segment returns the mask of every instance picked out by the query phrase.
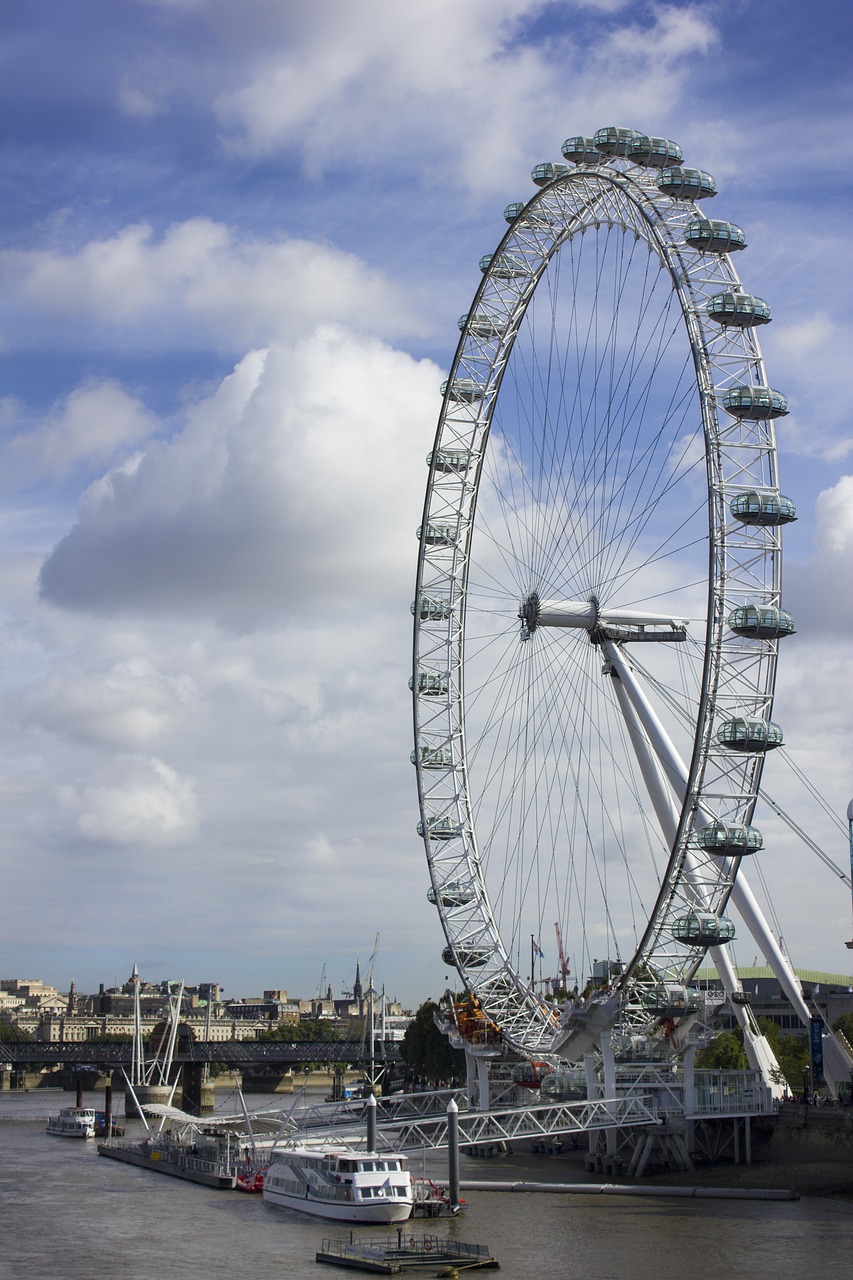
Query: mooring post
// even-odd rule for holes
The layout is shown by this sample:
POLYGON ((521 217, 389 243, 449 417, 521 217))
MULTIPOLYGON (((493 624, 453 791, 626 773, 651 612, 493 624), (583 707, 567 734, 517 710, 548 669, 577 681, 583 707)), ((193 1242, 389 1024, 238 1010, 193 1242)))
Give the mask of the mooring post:
POLYGON ((83 1085, 82 1081, 79 1077, 76 1082, 76 1106, 78 1109, 83 1107, 83 1085))
POLYGON ((112 1135, 112 1085, 109 1081, 105 1086, 104 1099, 104 1135, 108 1140, 112 1135))
POLYGON ((367 1150, 374 1153, 377 1149, 377 1104, 375 1096, 371 1093, 368 1097, 366 1103, 367 1135, 367 1150))
POLYGON ((460 1204, 459 1130, 458 1109, 455 1101, 452 1097, 447 1106, 448 1132, 448 1182, 451 1210, 457 1209, 460 1204))

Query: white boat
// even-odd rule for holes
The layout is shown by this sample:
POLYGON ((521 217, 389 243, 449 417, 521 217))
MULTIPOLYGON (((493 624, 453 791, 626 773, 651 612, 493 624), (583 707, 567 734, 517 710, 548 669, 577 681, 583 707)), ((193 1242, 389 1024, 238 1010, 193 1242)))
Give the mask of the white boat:
POLYGON ((57 1116, 49 1117, 46 1126, 47 1133, 59 1136, 79 1138, 91 1138, 95 1136, 96 1114, 94 1109, 73 1106, 61 1109, 57 1116))
POLYGON ((390 1223, 404 1221, 410 1217, 413 1207, 413 1186, 406 1157, 397 1154, 350 1151, 318 1147, 295 1146, 273 1150, 264 1183, 263 1198, 269 1204, 335 1220, 368 1223, 390 1223))

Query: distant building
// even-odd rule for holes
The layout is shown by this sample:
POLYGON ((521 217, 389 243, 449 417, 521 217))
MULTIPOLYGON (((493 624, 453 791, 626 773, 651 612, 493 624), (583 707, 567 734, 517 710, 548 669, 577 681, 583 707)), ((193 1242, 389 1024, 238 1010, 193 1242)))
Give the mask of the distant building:
MULTIPOLYGON (((738 967, 738 976, 754 1017, 766 1017, 787 1034, 807 1035, 807 1030, 782 990, 779 981, 769 966, 755 967, 738 967)), ((842 1014, 853 1012, 853 977, 825 972, 802 969, 795 969, 807 1006, 823 1016, 830 1025, 842 1014)), ((703 989, 722 991, 722 983, 715 969, 706 968, 698 970, 693 982, 703 989)), ((726 1000, 721 1004, 716 1021, 721 1029, 734 1029, 737 1023, 729 1004, 726 1000)))

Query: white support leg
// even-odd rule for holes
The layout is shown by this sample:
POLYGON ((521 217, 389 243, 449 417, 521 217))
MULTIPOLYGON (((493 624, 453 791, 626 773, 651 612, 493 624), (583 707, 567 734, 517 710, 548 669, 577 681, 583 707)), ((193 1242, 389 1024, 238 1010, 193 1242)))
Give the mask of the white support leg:
MULTIPOLYGON (((671 847, 677 831, 679 812, 672 791, 683 802, 688 776, 688 770, 640 686, 632 669, 617 646, 605 640, 603 647, 616 674, 614 680, 615 691, 637 756, 641 771, 665 838, 671 847)), ((761 1035, 745 1006, 732 1001, 733 1015, 743 1031, 745 1050, 752 1069, 760 1072, 763 1079, 777 1097, 784 1096, 785 1088, 779 1083, 780 1075, 779 1065, 766 1038, 761 1035)), ((732 959, 723 947, 709 948, 709 957, 717 969, 729 1000, 733 994, 742 990, 732 959)), ((699 890, 700 876, 696 860, 688 853, 685 859, 685 883, 693 889, 699 907, 703 905, 699 890)), ((755 911, 769 935, 769 930, 755 902, 755 911)), ((700 814, 703 826, 713 820, 707 815, 700 814)))

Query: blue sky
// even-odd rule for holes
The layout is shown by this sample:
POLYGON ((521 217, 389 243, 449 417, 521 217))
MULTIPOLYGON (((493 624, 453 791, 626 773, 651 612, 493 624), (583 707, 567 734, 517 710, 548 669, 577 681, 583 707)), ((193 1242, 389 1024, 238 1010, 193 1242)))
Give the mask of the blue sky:
MULTIPOLYGON (((3 8, 2 344, 3 552, 1 570, 3 828, 0 845, 6 901, 0 973, 89 986, 139 965, 148 976, 222 981, 230 993, 279 986, 310 994, 324 965, 337 986, 381 930, 380 976, 410 1002, 443 989, 442 940, 425 898, 426 872, 418 842, 406 687, 416 527, 442 380, 478 278, 477 261, 504 234, 503 205, 529 196, 531 165, 558 156, 563 137, 615 123, 674 138, 720 185, 713 213, 746 227, 750 246, 738 264, 748 288, 771 302, 775 322, 762 337, 771 380, 791 397, 792 414, 779 429, 783 483, 803 517, 786 540, 786 598, 800 629, 784 651, 777 709, 793 751, 842 814, 853 788, 849 718, 853 496, 850 361, 851 10, 840 3, 623 4, 619 1, 429 0, 405 8, 389 1, 125 0, 125 4, 10 0, 3 8)), ((831 971, 849 968, 850 902, 845 890, 780 833, 766 873, 794 962, 831 971)), ((803 803, 799 818, 844 862, 844 838, 803 803)))

